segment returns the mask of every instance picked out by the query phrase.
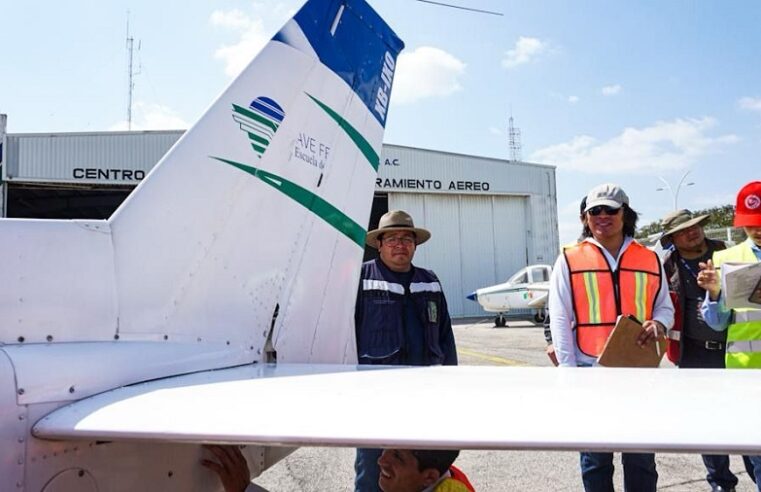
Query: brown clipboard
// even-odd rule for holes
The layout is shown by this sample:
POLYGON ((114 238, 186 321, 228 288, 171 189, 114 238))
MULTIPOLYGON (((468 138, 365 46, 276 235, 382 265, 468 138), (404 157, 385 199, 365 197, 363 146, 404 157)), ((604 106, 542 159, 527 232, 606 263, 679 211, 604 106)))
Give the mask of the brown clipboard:
POLYGON ((660 350, 658 351, 655 343, 650 343, 643 348, 637 345, 637 339, 642 331, 642 324, 635 318, 631 316, 620 316, 615 326, 607 340, 598 359, 598 365, 609 367, 625 367, 654 368, 659 366, 662 358, 666 351, 666 342, 665 337, 660 337, 657 341, 660 350))

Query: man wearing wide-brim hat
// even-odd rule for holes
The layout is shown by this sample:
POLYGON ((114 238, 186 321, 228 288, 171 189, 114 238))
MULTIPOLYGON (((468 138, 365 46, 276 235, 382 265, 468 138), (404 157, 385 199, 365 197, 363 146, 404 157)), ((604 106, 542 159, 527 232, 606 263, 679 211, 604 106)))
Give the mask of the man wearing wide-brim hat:
MULTIPOLYGON (((358 360, 360 364, 418 365, 457 365, 457 358, 450 317, 440 281, 433 272, 412 264, 416 248, 430 239, 430 231, 415 226, 412 217, 404 211, 394 210, 382 215, 377 228, 367 233, 366 244, 378 250, 378 258, 363 263, 355 310, 355 324, 358 360)), ((355 491, 377 491, 380 472, 377 462, 382 449, 358 449, 355 464, 355 491)), ((390 402, 399 407, 398 402, 390 402)))
MULTIPOLYGON (((710 218, 710 215, 696 215, 688 210, 683 209, 668 213, 661 222, 664 231, 661 237, 661 243, 666 249, 664 260, 664 266, 675 307, 675 322, 674 329, 668 331, 669 343, 669 358, 681 368, 725 368, 726 333, 716 331, 710 328, 699 314, 700 307, 705 297, 705 291, 698 286, 697 279, 700 270, 699 263, 708 261, 715 251, 726 249, 724 242, 705 238, 703 227, 710 218)), ((730 471, 728 455, 703 455, 703 460, 707 470, 706 478, 713 490, 733 490, 738 482, 737 477, 730 471)), ((706 422, 705 425, 721 427, 722 420, 714 422, 706 422)))

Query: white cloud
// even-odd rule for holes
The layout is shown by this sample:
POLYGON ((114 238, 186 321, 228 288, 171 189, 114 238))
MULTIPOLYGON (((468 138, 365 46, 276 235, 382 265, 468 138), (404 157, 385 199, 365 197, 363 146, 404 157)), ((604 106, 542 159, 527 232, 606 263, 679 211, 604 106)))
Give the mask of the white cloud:
POLYGON ((572 95, 567 99, 570 104, 574 104, 578 103, 580 99, 578 96, 572 95))
MULTIPOLYGON (((136 102, 133 107, 133 118, 131 128, 133 130, 153 130, 186 129, 190 127, 189 123, 183 119, 180 115, 169 107, 151 103, 140 102, 136 102)), ((108 129, 112 131, 120 131, 128 129, 128 122, 125 120, 114 124, 108 129)))
POLYGON ((520 36, 514 48, 506 52, 504 57, 501 63, 504 68, 511 69, 523 64, 528 63, 535 59, 547 51, 549 47, 548 43, 537 38, 520 36))
POLYGON ((238 42, 230 45, 225 45, 217 49, 214 54, 214 57, 223 61, 225 65, 225 73, 232 77, 238 75, 247 65, 252 59, 266 44, 270 38, 265 31, 262 21, 258 19, 250 21, 238 42))
POLYGON ((488 128, 489 133, 496 136, 503 136, 504 134, 502 130, 496 127, 492 127, 494 126, 488 128))
POLYGON ((761 112, 761 97, 742 97, 738 102, 739 107, 746 110, 755 111, 761 112))
POLYGON ((271 38, 279 27, 293 14, 293 9, 285 4, 267 5, 260 2, 252 2, 252 15, 250 15, 238 9, 213 11, 208 22, 218 28, 233 31, 239 36, 237 41, 220 47, 214 52, 214 57, 223 61, 225 66, 225 73, 232 77, 238 75, 271 38))
POLYGON ((611 173, 637 173, 644 174, 685 168, 701 157, 709 153, 718 145, 735 143, 740 139, 734 135, 711 136, 707 133, 717 124, 713 118, 705 117, 697 119, 676 119, 672 121, 658 122, 649 127, 641 128, 626 128, 618 135, 607 141, 600 141, 588 135, 577 136, 569 141, 546 147, 531 154, 531 161, 550 163, 566 169, 592 173, 607 171, 611 173))
POLYGON ((237 9, 234 9, 229 11, 214 11, 211 16, 210 19, 211 24, 217 27, 221 27, 240 30, 247 29, 251 24, 251 19, 243 12, 237 9))
POLYGON ((396 104, 402 104, 411 103, 424 98, 433 97, 444 97, 461 90, 460 78, 465 74, 466 64, 447 52, 434 47, 422 46, 410 52, 403 52, 398 59, 392 94, 392 101, 396 104))
POLYGON ((616 84, 612 85, 604 86, 601 91, 604 96, 611 96, 616 95, 620 93, 622 89, 622 86, 618 84, 616 84))

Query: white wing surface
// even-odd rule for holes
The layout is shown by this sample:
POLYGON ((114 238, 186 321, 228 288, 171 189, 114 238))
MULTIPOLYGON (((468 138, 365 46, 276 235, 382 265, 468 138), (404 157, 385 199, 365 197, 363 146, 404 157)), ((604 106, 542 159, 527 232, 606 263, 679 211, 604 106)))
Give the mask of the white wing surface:
POLYGON ((605 369, 505 368, 483 367, 377 368, 327 365, 256 365, 189 375, 122 388, 63 407, 38 422, 33 431, 37 437, 64 439, 134 440, 190 442, 249 443, 304 446, 315 445, 386 447, 535 450, 612 450, 668 452, 761 453, 761 428, 758 424, 758 410, 761 406, 761 371, 605 369), (719 414, 723 418, 732 413, 725 426, 705 426, 719 414))

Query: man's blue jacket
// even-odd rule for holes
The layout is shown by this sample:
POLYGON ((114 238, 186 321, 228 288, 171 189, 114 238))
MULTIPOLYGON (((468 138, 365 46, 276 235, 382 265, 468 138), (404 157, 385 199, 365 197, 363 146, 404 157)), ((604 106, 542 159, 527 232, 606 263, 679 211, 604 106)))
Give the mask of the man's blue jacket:
POLYGON ((434 273, 428 270, 412 266, 412 274, 408 288, 401 283, 398 275, 387 268, 379 258, 363 263, 355 313, 355 323, 359 364, 420 365, 457 365, 457 359, 454 338, 447 306, 440 282, 434 273), (407 334, 406 305, 412 303, 414 312, 424 332, 424 360, 411 360, 406 347, 407 334))

